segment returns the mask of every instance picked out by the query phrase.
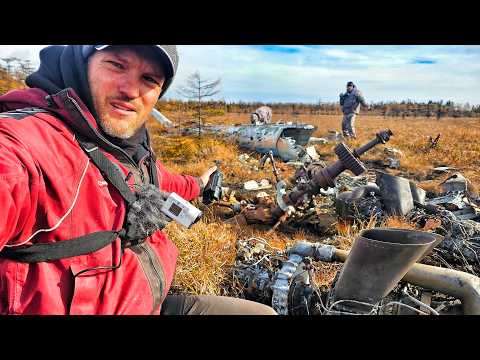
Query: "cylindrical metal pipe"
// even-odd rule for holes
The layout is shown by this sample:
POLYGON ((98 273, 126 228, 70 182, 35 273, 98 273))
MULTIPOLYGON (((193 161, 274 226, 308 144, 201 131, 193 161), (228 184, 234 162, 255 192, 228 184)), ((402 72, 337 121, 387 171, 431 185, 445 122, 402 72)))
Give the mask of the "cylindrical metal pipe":
POLYGON ((359 148, 354 150, 354 154, 357 158, 361 156, 361 155, 369 150, 381 142, 377 138, 370 141, 370 142, 364 145, 359 148))
POLYGON ((393 133, 390 129, 387 129, 387 130, 380 132, 376 134, 376 138, 372 140, 368 143, 355 150, 354 149, 354 154, 357 158, 378 144, 388 142, 393 133))
MULTIPOLYGON (((421 287, 437 291, 460 299, 463 307, 464 314, 469 315, 480 315, 480 278, 467 273, 451 269, 442 268, 415 263, 402 279, 402 280, 421 287)), ((349 251, 334 249, 333 261, 345 262, 349 255, 349 251)))
POLYGON ((402 280, 412 284, 443 293, 460 299, 463 307, 464 314, 469 315, 480 315, 480 278, 470 274, 452 269, 442 268, 421 264, 415 264, 404 277, 402 280))
POLYGON ((335 285, 334 294, 334 300, 354 300, 372 304, 376 304, 391 291, 408 271, 436 241, 436 237, 432 234, 427 232, 392 228, 376 228, 362 231, 355 241, 335 285))

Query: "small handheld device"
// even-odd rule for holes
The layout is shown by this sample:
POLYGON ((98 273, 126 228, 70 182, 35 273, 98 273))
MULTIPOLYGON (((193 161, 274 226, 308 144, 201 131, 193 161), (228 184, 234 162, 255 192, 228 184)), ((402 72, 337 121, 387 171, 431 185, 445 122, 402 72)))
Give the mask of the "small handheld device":
POLYGON ((203 191, 203 195, 202 196, 204 205, 210 205, 213 201, 217 201, 221 199, 222 195, 222 188, 223 175, 218 169, 219 163, 221 162, 217 161, 217 170, 210 175, 208 182, 203 191))
POLYGON ((174 192, 172 192, 166 200, 163 205, 161 209, 162 212, 173 220, 189 229, 193 224, 199 221, 203 214, 200 210, 174 192))

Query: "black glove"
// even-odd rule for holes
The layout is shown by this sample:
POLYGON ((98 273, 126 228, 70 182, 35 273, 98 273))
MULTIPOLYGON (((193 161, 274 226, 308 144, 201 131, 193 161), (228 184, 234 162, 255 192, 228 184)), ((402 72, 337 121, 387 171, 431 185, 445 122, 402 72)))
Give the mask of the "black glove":
POLYGON ((162 212, 161 209, 165 201, 170 194, 159 189, 153 185, 149 184, 140 187, 139 191, 136 193, 137 199, 130 207, 128 211, 126 225, 127 232, 126 236, 129 241, 137 243, 143 242, 145 238, 162 229, 172 220, 162 212))

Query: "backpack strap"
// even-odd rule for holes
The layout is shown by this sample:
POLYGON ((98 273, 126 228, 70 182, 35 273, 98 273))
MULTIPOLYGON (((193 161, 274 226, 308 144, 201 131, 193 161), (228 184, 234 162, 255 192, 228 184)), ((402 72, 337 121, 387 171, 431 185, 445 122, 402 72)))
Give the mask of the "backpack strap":
POLYGON ((5 247, 0 253, 0 258, 8 259, 26 263, 33 263, 51 261, 83 255, 91 253, 101 249, 112 243, 119 237, 123 237, 125 233, 124 229, 117 231, 102 231, 93 233, 68 240, 60 241, 53 243, 36 244, 23 248, 9 248, 5 247))
MULTIPOLYGON (((122 247, 126 234, 127 230, 123 228, 117 231, 101 231, 92 233, 72 239, 59 241, 54 243, 35 244, 22 248, 18 248, 4 247, 0 252, 0 258, 3 258, 26 263, 33 263, 58 260, 88 254, 94 252, 103 248, 114 242, 118 237, 122 238, 122 247)), ((78 143, 107 180, 117 189, 129 206, 136 200, 136 196, 130 189, 123 176, 121 170, 102 153, 96 144, 87 141, 77 137, 78 143)), ((11 117, 19 120, 24 117, 32 115, 34 116, 36 112, 31 109, 22 109, 7 113, 0 114, 0 117, 11 117), (12 116, 13 113, 19 116, 12 116)), ((150 177, 153 184, 158 187, 158 177, 156 165, 153 158, 149 165, 150 177)), ((34 109, 40 112, 48 112, 42 109, 34 109)))
POLYGON ((76 138, 82 148, 101 172, 104 177, 117 189, 129 206, 136 200, 136 196, 130 189, 123 176, 120 169, 104 155, 96 144, 76 138))

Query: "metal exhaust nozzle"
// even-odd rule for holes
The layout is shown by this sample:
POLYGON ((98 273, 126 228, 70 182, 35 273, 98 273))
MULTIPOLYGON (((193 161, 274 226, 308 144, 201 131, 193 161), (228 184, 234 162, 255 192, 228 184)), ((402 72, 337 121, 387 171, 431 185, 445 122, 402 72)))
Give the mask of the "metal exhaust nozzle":
MULTIPOLYGON (((373 305, 378 303, 383 298, 388 295, 414 264, 432 250, 443 238, 435 234, 419 231, 388 228, 377 228, 363 231, 354 243, 333 290, 334 292, 333 301, 352 300, 368 303, 373 305)), ((368 311, 372 308, 353 303, 343 302, 347 307, 355 308, 360 311, 368 311)))

